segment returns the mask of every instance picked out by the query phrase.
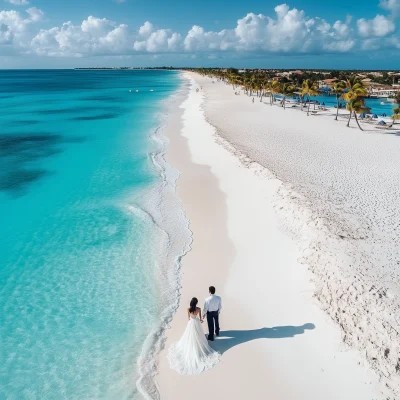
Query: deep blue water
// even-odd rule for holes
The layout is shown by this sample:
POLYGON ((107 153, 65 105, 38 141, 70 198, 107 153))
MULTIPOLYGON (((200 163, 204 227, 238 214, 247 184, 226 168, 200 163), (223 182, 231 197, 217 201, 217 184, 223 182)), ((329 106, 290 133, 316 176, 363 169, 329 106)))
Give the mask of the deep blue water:
POLYGON ((0 266, 0 399, 115 399, 136 398, 136 362, 147 334, 157 321, 158 303, 156 245, 154 226, 140 211, 141 196, 161 181, 149 155, 157 146, 148 136, 159 124, 158 115, 164 101, 179 87, 178 73, 163 71, 28 71, 0 71, 0 213, 1 217, 0 266))

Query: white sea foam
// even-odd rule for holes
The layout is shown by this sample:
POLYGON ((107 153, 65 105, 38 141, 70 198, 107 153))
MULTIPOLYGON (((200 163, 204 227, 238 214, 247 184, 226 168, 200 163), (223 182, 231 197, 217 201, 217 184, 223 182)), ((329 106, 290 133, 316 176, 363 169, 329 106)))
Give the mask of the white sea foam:
POLYGON ((164 112, 160 117, 160 124, 151 135, 155 145, 155 150, 150 154, 152 162, 159 172, 161 179, 160 183, 140 199, 140 209, 146 216, 152 220, 157 231, 156 238, 158 246, 158 262, 159 280, 157 284, 160 290, 160 296, 159 300, 160 306, 158 323, 149 334, 143 346, 140 358, 138 360, 138 368, 139 378, 137 382, 138 391, 145 399, 152 400, 160 398, 157 386, 154 379, 157 372, 157 357, 165 341, 165 331, 172 319, 179 305, 180 291, 180 279, 181 259, 189 251, 192 240, 192 234, 180 200, 176 194, 176 181, 179 176, 179 171, 166 164, 165 157, 169 141, 163 134, 169 113, 172 107, 177 107, 188 89, 182 85, 175 94, 167 100, 163 108, 164 112))

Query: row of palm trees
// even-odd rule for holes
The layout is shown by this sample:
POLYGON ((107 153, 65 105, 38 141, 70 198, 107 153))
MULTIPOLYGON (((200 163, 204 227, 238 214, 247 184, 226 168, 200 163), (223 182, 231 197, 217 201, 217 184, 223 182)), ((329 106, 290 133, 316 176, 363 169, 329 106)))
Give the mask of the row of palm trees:
MULTIPOLYGON (((281 105, 286 110, 286 99, 295 95, 299 95, 303 101, 307 101, 308 105, 307 110, 307 115, 310 115, 310 97, 316 96, 321 93, 317 82, 310 79, 304 80, 299 88, 294 82, 287 81, 281 82, 277 80, 272 80, 265 74, 258 72, 239 74, 235 72, 219 70, 211 70, 203 69, 196 72, 222 80, 232 85, 234 89, 241 86, 249 96, 256 95, 262 101, 263 97, 269 96, 271 105, 273 104, 276 95, 282 96, 281 105)), ((369 113, 371 108, 367 107, 365 99, 369 93, 362 83, 356 76, 348 76, 346 79, 335 82, 332 87, 330 92, 336 96, 337 109, 335 119, 338 120, 339 104, 342 98, 346 103, 346 108, 349 113, 347 124, 349 128, 351 119, 353 116, 358 126, 363 131, 356 114, 369 113)), ((396 120, 400 120, 400 94, 396 101, 398 105, 393 111, 391 127, 396 120)))

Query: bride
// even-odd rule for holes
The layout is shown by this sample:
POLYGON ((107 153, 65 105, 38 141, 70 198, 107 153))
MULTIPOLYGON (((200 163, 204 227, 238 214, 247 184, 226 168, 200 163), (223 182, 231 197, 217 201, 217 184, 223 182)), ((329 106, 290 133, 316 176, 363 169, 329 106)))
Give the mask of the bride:
POLYGON ((181 339, 178 342, 171 345, 168 356, 170 366, 179 373, 187 375, 198 374, 213 367, 220 360, 220 354, 212 349, 209 345, 202 328, 203 319, 201 317, 201 309, 197 305, 198 301, 197 298, 193 298, 188 309, 188 317, 189 321, 181 339))

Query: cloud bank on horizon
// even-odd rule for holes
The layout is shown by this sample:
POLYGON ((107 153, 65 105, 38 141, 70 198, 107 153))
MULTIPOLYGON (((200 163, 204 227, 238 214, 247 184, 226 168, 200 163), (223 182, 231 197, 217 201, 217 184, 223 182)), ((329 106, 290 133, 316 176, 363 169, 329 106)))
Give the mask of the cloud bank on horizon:
POLYGON ((150 54, 154 55, 170 53, 195 55, 199 53, 214 58, 221 54, 252 54, 256 55, 277 54, 329 54, 382 49, 391 49, 395 51, 400 49, 400 39, 395 27, 400 14, 400 0, 380 0, 379 6, 383 12, 372 19, 361 18, 354 21, 351 16, 345 16, 343 19, 329 22, 323 18, 307 16, 304 11, 282 4, 276 6, 269 15, 249 13, 238 20, 234 28, 217 31, 208 31, 196 24, 186 33, 175 32, 168 28, 158 28, 148 21, 137 27, 121 24, 106 18, 90 16, 77 25, 69 21, 49 29, 41 29, 40 25, 45 17, 44 12, 34 7, 21 10, 21 6, 28 5, 28 0, 6 0, 12 5, 19 6, 19 10, 0 10, 0 56, 33 55, 45 57, 73 57, 118 56, 138 54, 150 54))

